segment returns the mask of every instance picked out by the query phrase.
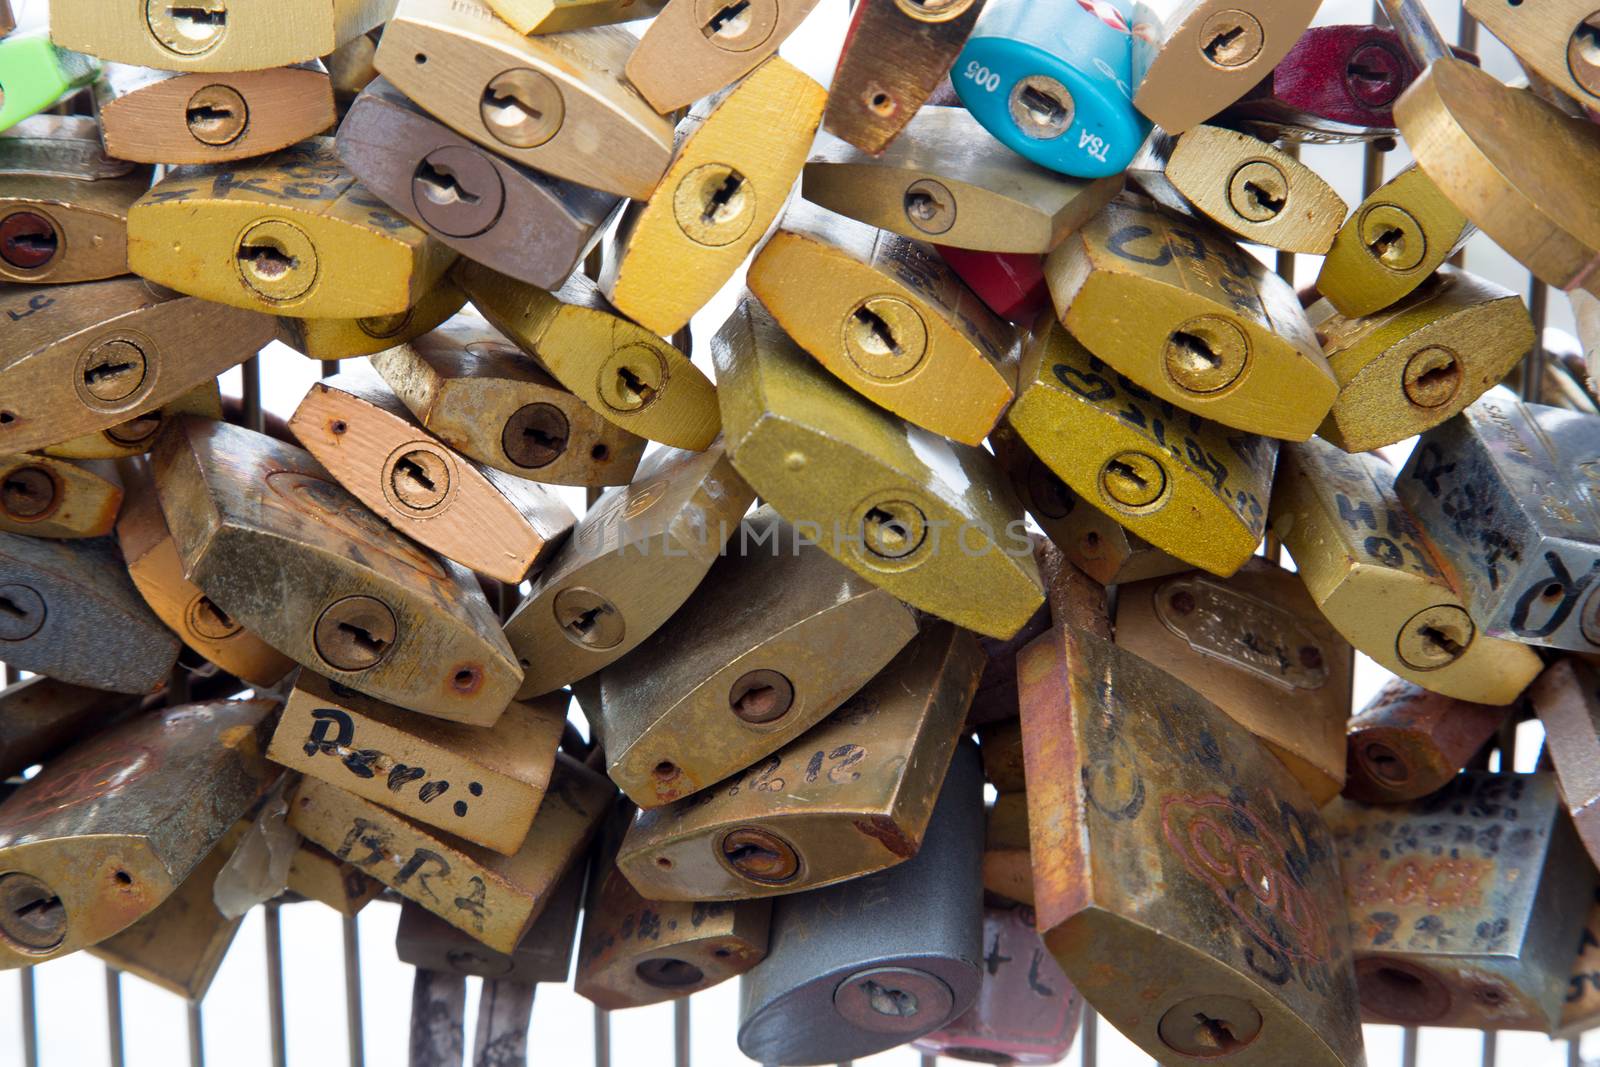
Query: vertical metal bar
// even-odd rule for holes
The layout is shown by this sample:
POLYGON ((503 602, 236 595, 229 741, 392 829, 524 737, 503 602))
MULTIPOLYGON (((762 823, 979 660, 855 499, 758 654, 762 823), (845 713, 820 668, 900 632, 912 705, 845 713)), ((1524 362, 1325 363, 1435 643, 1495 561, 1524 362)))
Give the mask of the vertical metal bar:
POLYGON ((110 1067, 123 1067, 125 1060, 120 981, 120 972, 107 964, 104 968, 110 1067))
POLYGON ((920 1058, 919 1067, 937 1067, 937 1057, 929 1054, 923 1054, 920 1058))
POLYGON ((473 1067, 500 1067, 527 1063, 527 1040, 536 989, 535 983, 504 979, 486 978, 482 981, 477 1010, 477 1021, 472 1060, 473 1067))
POLYGON ((19 972, 21 991, 21 1019, 23 1054, 24 1067, 39 1067, 38 1042, 37 1004, 33 967, 23 967, 19 972))
POLYGON ((1403 1031, 1402 1060, 1402 1067, 1417 1067, 1419 1051, 1419 1030, 1415 1027, 1406 1027, 1403 1031))
POLYGON ((611 1060, 609 1012, 596 1006, 594 1010, 594 1067, 610 1067, 611 1060))
POLYGON ((1533 322, 1535 337, 1534 348, 1524 362, 1521 386, 1522 395, 1528 402, 1539 403, 1542 391, 1545 357, 1543 340, 1545 328, 1548 320, 1549 286, 1530 275, 1530 291, 1528 303, 1529 312, 1533 322))
POLYGON ((1498 1032, 1484 1031, 1482 1034, 1481 1067, 1496 1067, 1498 1050, 1497 1044, 1498 1032))
POLYGON ((1479 22, 1463 8, 1459 12, 1457 43, 1460 48, 1470 52, 1477 52, 1479 45, 1479 22))
POLYGON ((203 1021, 200 1003, 192 1001, 186 1003, 189 1056, 190 1067, 204 1067, 205 1062, 203 1036, 203 1021))
POLYGON ((280 905, 275 901, 268 901, 264 906, 264 917, 271 1059, 273 1067, 287 1067, 283 975, 280 905))
POLYGON ((320 376, 325 379, 334 376, 340 372, 341 360, 321 360, 320 376))
POLYGON ((246 427, 257 432, 264 431, 260 377, 260 356, 255 356, 241 365, 243 418, 246 427))
POLYGON ((464 1059, 464 1022, 466 983, 464 977, 417 968, 414 977, 409 1033, 409 1067, 462 1067, 464 1059))
POLYGON ((674 1067, 690 1067, 691 1058, 690 1045, 690 999, 686 996, 677 999, 673 1002, 674 1012, 673 1022, 674 1034, 674 1067))
POLYGON ((362 1009, 361 977, 359 955, 359 934, 356 916, 345 916, 342 920, 345 992, 349 1067, 364 1067, 364 1039, 362 1009))
POLYGON ((1080 1067, 1097 1067, 1097 1031, 1098 1015, 1092 1008, 1085 1004, 1079 1039, 1081 1050, 1081 1060, 1080 1067))
MULTIPOLYGON (((1362 195, 1363 199, 1369 196, 1384 182, 1385 149, 1373 142, 1367 142, 1364 146, 1364 153, 1362 195)), ((1376 25, 1387 25, 1387 17, 1382 5, 1378 0, 1374 0, 1372 7, 1372 22, 1376 25)))
POLYGON ((1574 1037, 1567 1042, 1567 1061, 1568 1067, 1583 1067, 1583 1062, 1581 1052, 1581 1038, 1574 1037))

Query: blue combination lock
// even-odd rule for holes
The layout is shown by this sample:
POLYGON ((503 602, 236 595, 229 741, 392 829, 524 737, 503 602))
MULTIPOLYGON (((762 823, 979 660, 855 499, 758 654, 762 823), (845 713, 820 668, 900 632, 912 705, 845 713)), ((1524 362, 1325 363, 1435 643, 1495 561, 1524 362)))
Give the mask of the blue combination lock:
POLYGON ((1149 133, 1152 124, 1134 108, 1131 98, 1132 63, 1131 6, 1126 0, 991 0, 951 73, 957 92, 971 113, 994 136, 1022 156, 1051 170, 1082 178, 1106 177, 1124 172, 1149 133))

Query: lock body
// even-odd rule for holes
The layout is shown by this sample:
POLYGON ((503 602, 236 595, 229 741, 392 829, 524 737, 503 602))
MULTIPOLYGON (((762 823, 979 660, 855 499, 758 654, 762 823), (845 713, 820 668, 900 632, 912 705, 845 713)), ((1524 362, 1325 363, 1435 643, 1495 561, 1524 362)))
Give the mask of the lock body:
POLYGON ((291 859, 288 875, 287 888, 305 898, 318 901, 345 917, 353 917, 380 895, 384 886, 352 865, 338 859, 320 846, 303 840, 291 859))
POLYGON ((100 471, 43 454, 0 455, 0 531, 38 537, 65 539, 98 537, 112 532, 124 493, 111 470, 100 471))
POLYGON ((1360 802, 1376 804, 1398 804, 1421 799, 1445 787, 1510 719, 1513 707, 1474 703, 1434 693, 1400 678, 1391 678, 1367 706, 1352 717, 1348 726, 1349 771, 1343 795, 1360 802))
POLYGON ((1600 730, 1596 724, 1596 710, 1600 703, 1595 694, 1596 677, 1593 665, 1574 656, 1550 666, 1530 690, 1530 699, 1547 733, 1547 749, 1555 768, 1562 797, 1585 847, 1592 856, 1600 852, 1600 828, 1588 807, 1600 792, 1600 780, 1592 771, 1594 754, 1600 750, 1600 730))
POLYGON ((0 68, 6 71, 6 88, 4 100, 0 102, 0 130, 4 130, 55 105, 67 95, 94 82, 100 75, 100 63, 92 56, 58 46, 44 30, 32 30, 0 38, 0 68))
POLYGON ((427 334, 461 311, 466 301, 466 295, 447 273, 440 277, 411 307, 401 314, 350 318, 308 319, 284 316, 277 319, 278 340, 309 358, 320 360, 336 360, 376 354, 427 334))
POLYGON ((541 982, 565 983, 571 971, 574 939, 578 930, 579 910, 583 895, 585 866, 575 862, 516 949, 508 954, 492 949, 414 902, 403 902, 396 937, 396 953, 401 962, 442 974, 533 984, 541 982))
POLYGON ((1541 0, 1522 6, 1471 0, 1463 5, 1467 13, 1479 21, 1512 51, 1519 62, 1532 76, 1539 77, 1586 109, 1600 107, 1600 69, 1594 39, 1597 11, 1588 0, 1541 0))
POLYGON ((1021 254, 974 252, 936 244, 941 258, 989 309, 1001 318, 1020 326, 1029 326, 1051 305, 1048 286, 1043 273, 1043 257, 1035 254, 1021 254))
MULTIPOLYGON (((1025 769, 1020 720, 1013 718, 988 724, 979 728, 978 737, 985 781, 994 786, 999 794, 1004 795, 1025 792, 1025 769)), ((1023 647, 1050 629, 1047 625, 1025 643, 1023 647)), ((1020 715, 1020 704, 1016 712, 1020 715)))
POLYGON ((59 681, 44 675, 36 675, 0 690, 0 776, 10 778, 52 757, 78 738, 111 725, 137 707, 139 701, 134 697, 59 681))
POLYGON ((488 4, 498 16, 522 34, 548 34, 654 17, 659 11, 665 0, 488 0, 488 4))
POLYGON ((707 0, 668 0, 625 61, 626 80, 663 116, 681 110, 737 81, 771 56, 817 5, 815 0, 707 0))
POLYGON ((41 454, 68 459, 122 459, 142 455, 152 448, 163 426, 173 418, 186 414, 219 420, 224 416, 218 379, 212 378, 156 409, 107 428, 44 447, 41 454))
POLYGON ((1034 900, 1033 873, 1028 822, 1028 801, 1024 791, 1000 793, 986 811, 985 846, 982 866, 984 891, 1004 899, 1031 906, 1034 900))

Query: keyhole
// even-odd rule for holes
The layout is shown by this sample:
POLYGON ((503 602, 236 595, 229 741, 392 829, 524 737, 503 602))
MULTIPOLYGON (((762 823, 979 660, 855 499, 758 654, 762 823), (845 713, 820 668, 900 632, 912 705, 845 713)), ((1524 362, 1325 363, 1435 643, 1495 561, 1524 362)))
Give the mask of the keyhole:
POLYGON ((1226 1022, 1208 1017, 1203 1013, 1195 1013, 1197 1025, 1197 1040, 1200 1044, 1215 1048, 1223 1053, 1230 1053, 1245 1046, 1237 1040, 1226 1022))
POLYGON ((506 127, 515 127, 523 124, 536 125, 542 122, 544 116, 540 110, 521 97, 512 85, 498 89, 492 86, 486 89, 486 102, 493 113, 495 122, 506 127))
POLYGON ((427 475, 423 468, 411 459, 402 457, 398 462, 397 466, 400 472, 406 477, 424 490, 430 493, 436 491, 436 485, 427 475))
POLYGON ((735 704, 736 714, 748 721, 766 721, 777 701, 778 695, 776 688, 769 685, 761 685, 748 690, 735 704))
POLYGON ((880 541, 888 548, 892 550, 903 547, 910 538, 910 530, 906 523, 897 518, 890 513, 874 507, 868 511, 865 517, 867 524, 878 532, 880 541))
POLYGON ((201 105, 190 108, 186 111, 186 118, 189 125, 194 126, 206 126, 219 125, 229 120, 234 116, 232 110, 224 107, 217 107, 209 105, 201 105))
POLYGON ((885 1016, 904 1017, 914 1016, 918 1011, 918 1002, 915 996, 902 990, 882 986, 870 979, 865 982, 863 987, 867 995, 870 1006, 877 1013, 885 1016))
POLYGON ((1020 98, 1021 102, 1031 115, 1038 126, 1048 128, 1055 128, 1065 124, 1067 112, 1059 99, 1034 87, 1024 87, 1020 98))
POLYGON ((24 609, 15 602, 4 595, 0 595, 0 613, 17 620, 27 619, 27 614, 24 609))
POLYGON ((1347 73, 1351 78, 1367 82, 1386 84, 1390 81, 1390 72, 1365 65, 1355 61, 1347 67, 1347 73))
POLYGON ((884 319, 864 306, 854 312, 854 317, 865 334, 863 347, 897 355, 901 354, 902 350, 892 330, 884 319))
POLYGON ((441 205, 460 203, 470 205, 479 204, 481 197, 470 192, 462 185, 448 166, 436 166, 425 159, 422 163, 416 177, 423 185, 425 194, 434 202, 441 205))
POLYGON ((1245 182, 1245 189, 1255 203, 1268 212, 1276 214, 1282 211, 1286 203, 1286 197, 1275 197, 1267 190, 1253 182, 1245 182))
POLYGON ((729 38, 738 38, 748 29, 750 22, 749 10, 751 5, 751 0, 738 0, 736 2, 725 6, 716 12, 703 28, 703 33, 707 38, 718 36, 729 38))
POLYGON ((15 910, 14 915, 32 925, 47 926, 51 921, 50 914, 62 907, 59 897, 52 896, 47 899, 37 899, 15 910))
POLYGON ((776 851, 756 843, 747 841, 737 844, 726 853, 729 862, 741 870, 756 867, 764 868, 778 863, 782 858, 776 851))
POLYGON ((1425 626, 1421 631, 1421 635, 1424 641, 1449 655, 1452 659, 1460 657, 1465 651, 1464 647, 1446 632, 1433 626, 1425 626))
POLYGON ((1245 34, 1245 27, 1241 25, 1220 33, 1204 46, 1203 52, 1212 61, 1221 64, 1220 56, 1237 40, 1245 34))
POLYGON ((618 369, 618 378, 625 396, 632 402, 642 405, 650 402, 655 392, 654 388, 646 383, 629 367, 623 366, 618 369))
POLYGON ((281 247, 271 244, 242 244, 237 254, 239 260, 246 265, 257 275, 269 280, 274 280, 280 278, 299 265, 298 260, 286 254, 281 247))
POLYGON ((1197 358, 1213 368, 1221 366, 1222 358, 1200 336, 1181 330, 1175 332, 1172 336, 1172 343, 1181 350, 1197 358))
POLYGON ((711 224, 725 217, 730 202, 743 185, 744 178, 736 172, 728 175, 708 201, 706 209, 702 216, 702 223, 711 224))
POLYGON ((1430 369, 1416 379, 1413 388, 1420 392, 1427 393, 1436 388, 1442 389, 1456 377, 1458 373, 1457 367, 1452 363, 1430 369))
POLYGON ((214 27, 219 28, 225 26, 227 17, 226 10, 211 11, 204 8, 187 6, 174 6, 168 8, 168 14, 174 21, 200 27, 214 27))
POLYGON ((19 233, 9 238, 9 244, 40 254, 52 253, 57 247, 58 243, 56 235, 52 233, 19 233))
POLYGON ((588 635, 593 629, 598 618, 604 609, 600 607, 594 607, 579 613, 567 624, 569 629, 581 636, 588 635))
POLYGON ((1403 249, 1405 234, 1400 228, 1389 228, 1379 235, 1369 246, 1373 253, 1380 258, 1387 259, 1394 255, 1398 255, 1403 249))
POLYGON ((932 221, 939 211, 938 203, 932 196, 923 192, 909 192, 906 197, 906 210, 913 218, 925 222, 932 221))
POLYGON ((368 630, 362 627, 343 622, 338 622, 337 627, 339 632, 348 635, 353 644, 358 648, 372 655, 375 659, 381 656, 388 642, 376 637, 368 630))
POLYGON ((1146 489, 1149 483, 1134 467, 1120 460, 1114 459, 1107 464, 1108 472, 1114 476, 1125 479, 1133 483, 1140 489, 1146 489))
POLYGON ((1578 50, 1586 63, 1592 66, 1600 66, 1600 27, 1586 21, 1578 26, 1574 32, 1573 38, 1578 50))
POLYGON ((565 436, 557 436, 535 427, 531 427, 523 429, 523 437, 531 439, 538 447, 558 452, 564 450, 566 440, 565 436))

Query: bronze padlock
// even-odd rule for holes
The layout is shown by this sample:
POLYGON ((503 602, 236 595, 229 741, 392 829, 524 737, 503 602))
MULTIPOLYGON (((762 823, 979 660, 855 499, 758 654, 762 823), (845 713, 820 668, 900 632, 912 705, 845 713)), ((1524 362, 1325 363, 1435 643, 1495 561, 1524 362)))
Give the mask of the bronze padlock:
POLYGON ((301 354, 316 360, 337 360, 375 354, 415 339, 438 327, 462 310, 467 296, 447 273, 441 276, 411 307, 401 314, 350 318, 308 318, 279 317, 277 339, 301 354))
POLYGON ((1348 774, 1343 795, 1370 804, 1394 804, 1418 800, 1446 786, 1509 721, 1516 707, 1475 703, 1429 691, 1401 678, 1391 678, 1366 707, 1351 717, 1348 727, 1348 774))
POLYGON ((122 459, 145 454, 153 447, 161 429, 169 421, 181 415, 190 414, 219 421, 225 415, 217 378, 209 379, 170 402, 147 413, 109 427, 102 431, 90 433, 42 448, 43 454, 68 459, 122 459))
POLYGON ((490 948, 418 904, 404 900, 396 933, 396 953, 401 962, 442 974, 507 980, 524 983, 565 982, 571 970, 573 947, 583 895, 585 868, 582 863, 575 863, 515 950, 508 954, 490 948))
POLYGON ((44 538, 67 539, 99 537, 111 533, 124 500, 124 490, 116 473, 107 465, 79 464, 47 455, 26 453, 0 456, 0 531, 44 538))
POLYGON ((112 725, 139 706, 137 697, 68 683, 41 674, 16 682, 0 691, 0 779, 11 778, 55 755, 76 739, 112 725))
POLYGON ((816 6, 818 0, 668 0, 626 60, 626 78, 663 116, 687 107, 733 83, 778 51, 782 43, 816 6))
POLYGON ((303 840, 290 861, 287 883, 288 890, 308 899, 318 901, 345 917, 353 917, 382 893, 383 883, 369 877, 352 865, 339 859, 315 843, 303 840))

